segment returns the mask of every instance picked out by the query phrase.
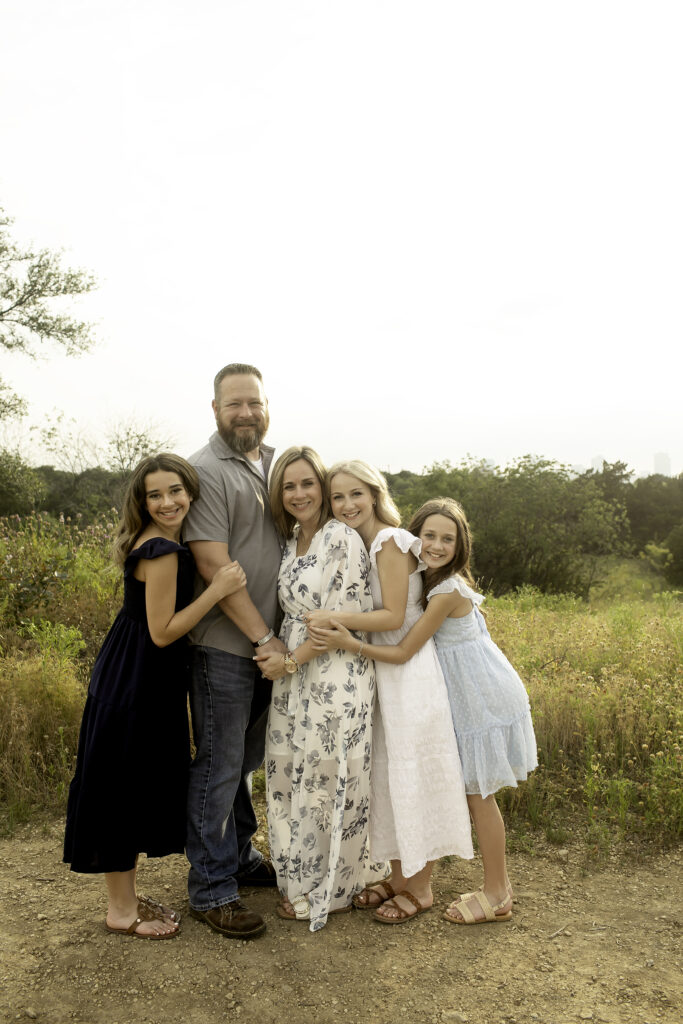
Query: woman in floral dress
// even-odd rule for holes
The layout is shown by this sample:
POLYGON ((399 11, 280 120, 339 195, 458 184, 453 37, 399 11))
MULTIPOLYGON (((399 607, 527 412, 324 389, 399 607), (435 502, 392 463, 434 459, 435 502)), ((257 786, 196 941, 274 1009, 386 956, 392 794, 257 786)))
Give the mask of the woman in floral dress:
POLYGON ((304 614, 317 608, 358 613, 372 610, 367 556, 359 534, 331 517, 324 487, 325 471, 318 455, 308 447, 288 449, 275 464, 270 482, 273 517, 287 539, 278 581, 279 600, 285 616, 279 633, 289 652, 256 656, 263 674, 274 681, 266 745, 267 816, 272 859, 283 899, 277 910, 280 917, 309 921, 311 932, 324 927, 328 914, 350 910, 352 897, 363 889, 373 872, 368 855, 368 817, 372 715, 375 681, 372 661, 344 652, 316 652, 307 636, 304 614))

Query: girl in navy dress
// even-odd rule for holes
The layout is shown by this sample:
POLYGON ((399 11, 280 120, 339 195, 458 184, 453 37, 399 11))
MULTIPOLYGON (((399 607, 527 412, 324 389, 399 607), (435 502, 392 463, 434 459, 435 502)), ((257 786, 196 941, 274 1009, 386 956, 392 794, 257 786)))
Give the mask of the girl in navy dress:
MULTIPOLYGON (((484 869, 483 885, 475 892, 463 894, 450 904, 444 916, 449 923, 467 925, 508 921, 512 916, 512 891, 507 873, 505 828, 494 794, 502 787, 515 785, 537 766, 536 743, 526 690, 514 668, 491 639, 479 607, 484 598, 476 592, 469 564, 473 540, 462 506, 449 497, 427 501, 413 516, 408 529, 422 541, 421 557, 426 566, 423 585, 423 614, 399 643, 394 645, 362 644, 363 654, 377 661, 403 665, 433 636, 446 683, 463 771, 467 800, 477 836, 484 869)), ((338 623, 336 630, 316 631, 317 643, 358 653, 359 641, 338 623)))
POLYGON ((124 571, 124 603, 104 642, 93 669, 80 732, 76 769, 69 793, 63 860, 76 872, 104 873, 109 899, 105 925, 108 931, 149 939, 167 939, 179 934, 179 914, 136 892, 137 855, 158 856, 184 852, 187 772, 190 758, 187 701, 188 668, 183 637, 214 605, 246 584, 245 574, 237 562, 219 569, 209 587, 193 602, 194 564, 188 549, 181 544, 181 527, 192 501, 199 496, 199 482, 194 468, 177 455, 165 453, 144 458, 134 470, 124 498, 122 516, 115 542, 115 559, 124 571))

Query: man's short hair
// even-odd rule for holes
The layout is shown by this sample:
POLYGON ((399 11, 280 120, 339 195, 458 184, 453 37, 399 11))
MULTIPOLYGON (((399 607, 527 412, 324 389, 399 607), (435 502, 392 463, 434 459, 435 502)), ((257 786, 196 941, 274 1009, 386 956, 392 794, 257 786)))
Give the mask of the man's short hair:
POLYGON ((220 385, 224 377, 230 375, 254 375, 262 384, 262 374, 257 368, 249 364, 237 363, 233 363, 225 366, 217 373, 214 379, 214 397, 218 402, 220 385))

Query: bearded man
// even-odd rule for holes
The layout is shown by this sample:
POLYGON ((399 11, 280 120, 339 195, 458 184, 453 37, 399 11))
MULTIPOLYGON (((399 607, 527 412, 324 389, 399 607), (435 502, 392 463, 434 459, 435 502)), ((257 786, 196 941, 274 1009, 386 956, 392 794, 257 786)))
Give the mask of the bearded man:
POLYGON ((266 481, 274 450, 262 443, 270 421, 260 370, 246 364, 230 364, 219 371, 214 382, 213 408, 217 429, 206 446, 189 458, 200 478, 200 495, 185 519, 183 535, 196 560, 200 592, 227 561, 239 561, 246 573, 248 586, 217 604, 190 633, 192 665, 190 699, 196 755, 192 763, 189 782, 187 855, 190 863, 188 885, 191 914, 230 938, 254 938, 266 929, 261 916, 245 907, 238 897, 238 885, 275 885, 274 869, 251 844, 258 824, 251 800, 251 773, 262 764, 271 685, 262 677, 253 659, 254 652, 286 651, 274 632, 278 613, 277 580, 282 548, 271 515, 266 481))

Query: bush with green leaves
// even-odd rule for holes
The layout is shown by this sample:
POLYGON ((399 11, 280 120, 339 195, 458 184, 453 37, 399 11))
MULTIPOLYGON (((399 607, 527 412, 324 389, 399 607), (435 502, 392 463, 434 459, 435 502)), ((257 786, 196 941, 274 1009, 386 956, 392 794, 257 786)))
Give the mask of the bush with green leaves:
POLYGON ((625 541, 625 510, 621 504, 605 496, 599 484, 587 474, 577 477, 568 468, 550 460, 526 456, 503 468, 490 466, 483 462, 467 461, 455 466, 446 463, 436 464, 420 476, 405 473, 388 476, 391 489, 407 524, 412 513, 427 499, 441 495, 455 498, 463 505, 474 534, 474 572, 483 585, 498 594, 531 584, 546 593, 571 592, 586 597, 599 576, 606 555, 625 554, 629 547, 625 541))

